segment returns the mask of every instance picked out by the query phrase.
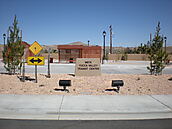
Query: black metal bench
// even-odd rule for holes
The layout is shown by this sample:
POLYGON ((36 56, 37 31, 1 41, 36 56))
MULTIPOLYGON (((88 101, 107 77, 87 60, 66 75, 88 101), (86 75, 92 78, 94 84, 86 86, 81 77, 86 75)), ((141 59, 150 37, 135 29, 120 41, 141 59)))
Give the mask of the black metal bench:
POLYGON ((120 86, 121 88, 124 84, 123 80, 112 80, 112 87, 117 87, 117 89, 115 89, 119 94, 120 86))
POLYGON ((69 90, 65 88, 71 86, 71 80, 59 80, 59 86, 63 86, 63 91, 65 91, 69 92, 69 90))

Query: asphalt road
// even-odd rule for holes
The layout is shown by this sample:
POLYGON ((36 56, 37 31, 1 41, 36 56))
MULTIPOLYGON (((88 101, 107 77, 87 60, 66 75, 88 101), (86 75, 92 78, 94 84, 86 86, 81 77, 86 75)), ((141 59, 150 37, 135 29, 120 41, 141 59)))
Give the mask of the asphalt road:
POLYGON ((57 121, 59 120, 9 120, 1 119, 0 122, 0 129, 172 129, 172 119, 167 119, 149 120, 106 120, 102 121, 94 120, 83 120, 77 121, 71 120, 67 121, 67 120, 62 121, 64 120, 57 121))
MULTIPOLYGON (((149 66, 149 62, 139 61, 141 62, 135 61, 128 61, 126 62, 122 62, 114 64, 105 64, 101 65, 101 69, 102 73, 111 74, 149 74, 148 69, 147 71, 147 66, 149 66)), ((75 64, 60 64, 54 63, 50 65, 50 72, 53 73, 67 73, 65 74, 75 73, 75 64)), ((38 66, 38 73, 45 74, 46 74, 48 70, 47 69, 48 67, 46 63, 44 66, 38 66)), ((26 73, 34 73, 35 67, 33 66, 26 65, 26 70, 25 68, 26 73)), ((163 74, 172 74, 172 67, 167 66, 163 71, 163 74)), ((5 72, 5 70, 2 63, 0 63, 0 73, 5 72)))

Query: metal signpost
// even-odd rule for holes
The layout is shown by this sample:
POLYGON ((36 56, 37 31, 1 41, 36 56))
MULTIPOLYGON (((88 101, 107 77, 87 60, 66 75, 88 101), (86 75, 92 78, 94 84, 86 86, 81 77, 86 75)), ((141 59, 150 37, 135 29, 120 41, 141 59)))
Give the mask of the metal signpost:
POLYGON ((34 57, 28 57, 27 61, 28 65, 35 65, 35 83, 37 83, 37 65, 44 65, 44 57, 38 57, 37 54, 43 49, 41 45, 37 42, 35 41, 29 48, 29 50, 36 56, 34 57))
POLYGON ((22 78, 22 82, 25 82, 25 59, 23 59, 23 63, 22 61, 23 65, 22 78))
POLYGON ((48 73, 47 77, 50 78, 50 47, 48 50, 48 73))

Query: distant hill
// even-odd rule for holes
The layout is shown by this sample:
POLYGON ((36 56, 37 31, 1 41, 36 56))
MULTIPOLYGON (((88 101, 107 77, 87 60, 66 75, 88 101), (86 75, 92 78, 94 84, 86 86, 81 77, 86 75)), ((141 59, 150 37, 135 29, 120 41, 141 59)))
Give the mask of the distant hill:
MULTIPOLYGON (((48 51, 48 47, 49 48, 53 51, 59 52, 58 51, 57 46, 59 45, 42 45, 43 49, 43 51, 48 51)), ((86 46, 88 45, 84 43, 79 41, 78 42, 74 42, 67 44, 64 45, 82 45, 86 46)), ((121 51, 125 51, 123 50, 127 47, 113 47, 113 51, 117 52, 117 53, 121 51)), ((167 53, 172 54, 172 46, 168 46, 167 49, 167 53)), ((3 44, 0 44, 0 53, 2 53, 3 49, 3 44)), ((109 46, 106 46, 106 50, 109 51, 109 46)), ((134 47, 129 47, 130 49, 134 49, 134 47)))
POLYGON ((43 47, 43 51, 41 52, 46 53, 47 53, 50 47, 50 51, 53 52, 57 52, 58 51, 57 48, 58 45, 40 45, 43 47))
POLYGON ((88 45, 82 42, 78 41, 79 42, 73 42, 65 45, 79 45, 88 46, 88 45))
POLYGON ((167 49, 167 53, 172 54, 172 46, 168 46, 167 49))
MULTIPOLYGON (((49 47, 51 51, 56 51, 57 53, 57 46, 59 45, 42 45, 43 49, 44 52, 48 52, 49 47)), ((62 44, 65 45, 81 45, 86 46, 88 45, 84 43, 77 41, 79 42, 74 42, 67 44, 62 44)))
POLYGON ((40 45, 44 48, 42 49, 47 49, 48 51, 48 48, 57 50, 57 46, 59 45, 40 45))

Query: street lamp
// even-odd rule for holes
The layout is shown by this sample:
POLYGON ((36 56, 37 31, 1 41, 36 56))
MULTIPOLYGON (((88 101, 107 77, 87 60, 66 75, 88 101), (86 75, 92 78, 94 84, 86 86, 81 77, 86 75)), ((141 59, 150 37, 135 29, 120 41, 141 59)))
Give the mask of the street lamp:
POLYGON ((103 45, 103 54, 102 65, 104 63, 105 57, 105 39, 106 33, 107 32, 103 31, 103 40, 104 38, 103 45))
POLYGON ((167 37, 164 37, 165 41, 165 54, 166 52, 166 43, 167 37))
POLYGON ((88 45, 89 47, 89 42, 90 42, 88 39, 88 45))
POLYGON ((4 51, 5 49, 5 44, 6 34, 4 32, 3 36, 4 40, 4 51))

